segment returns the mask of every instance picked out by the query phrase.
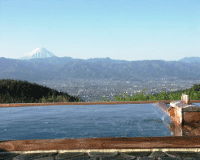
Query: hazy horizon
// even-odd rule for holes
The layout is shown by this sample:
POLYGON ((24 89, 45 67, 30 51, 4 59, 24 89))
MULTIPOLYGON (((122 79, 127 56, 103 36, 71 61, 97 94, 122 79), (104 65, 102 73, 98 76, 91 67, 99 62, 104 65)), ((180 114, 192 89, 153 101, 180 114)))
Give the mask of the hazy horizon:
MULTIPOLYGON (((112 60, 120 60, 124 61, 122 60, 129 61, 140 61, 147 60, 149 59, 135 60, 131 60, 119 59, 115 59, 108 57, 100 57, 86 58, 88 59, 82 58, 75 58, 67 56, 60 57, 53 53, 56 57, 60 58, 67 57, 75 59, 89 60, 90 59, 100 59, 98 58, 103 59, 104 59, 108 58, 112 60)), ((183 57, 177 60, 171 60, 157 59, 150 59, 153 60, 157 60, 172 61, 177 61, 184 58, 189 58, 194 56, 189 56, 187 57, 183 57)), ((25 55, 26 56, 30 53, 26 54, 22 57, 16 58, 10 58, 9 56, 9 59, 20 59, 24 60, 22 59, 25 55)), ((193 58, 200 58, 200 56, 196 57, 193 58)), ((8 57, 3 57, 3 58, 7 58, 8 57)), ((1 59, 2 57, 3 56, 0 56, 1 59)), ((32 52, 31 50, 30 54, 32 52)), ((40 47, 43 48, 45 47, 40 47)), ((47 50, 49 51, 48 48, 47 50)), ((38 48, 40 48, 39 46, 38 48)))
POLYGON ((54 0, 44 1, 40 0, 34 1, 25 1, 16 0, 12 1, 0 1, 0 19, 1 23, 0 28, 0 57, 19 59, 28 53, 39 47, 45 48, 54 54, 59 57, 71 57, 77 59, 104 58, 109 57, 110 59, 134 61, 141 60, 155 60, 176 61, 186 57, 199 57, 200 49, 199 45, 200 39, 200 1, 196 0, 180 0, 172 1, 156 0, 148 1, 144 0, 140 1, 126 0, 102 0, 92 1, 76 0, 58 1, 54 0))

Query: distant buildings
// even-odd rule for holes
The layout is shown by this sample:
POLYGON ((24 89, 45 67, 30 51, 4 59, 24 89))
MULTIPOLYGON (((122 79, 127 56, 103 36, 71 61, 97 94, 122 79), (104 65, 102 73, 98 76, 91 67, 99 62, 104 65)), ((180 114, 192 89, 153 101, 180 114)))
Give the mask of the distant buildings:
POLYGON ((55 81, 45 81, 35 82, 49 87, 57 90, 61 90, 64 92, 66 92, 71 95, 80 96, 81 99, 85 101, 99 101, 102 97, 103 95, 106 99, 110 100, 114 100, 114 96, 123 94, 125 92, 129 95, 131 96, 135 94, 140 93, 142 92, 145 87, 146 89, 145 93, 148 95, 152 93, 153 94, 160 93, 161 91, 165 92, 176 91, 182 89, 182 90, 193 86, 193 84, 200 84, 200 80, 196 81, 192 81, 176 80, 171 81, 164 79, 159 81, 155 81, 149 80, 150 81, 145 81, 145 83, 139 82, 128 81, 118 81, 120 80, 115 81, 95 80, 89 80, 87 81, 79 79, 73 79, 75 80, 55 81))

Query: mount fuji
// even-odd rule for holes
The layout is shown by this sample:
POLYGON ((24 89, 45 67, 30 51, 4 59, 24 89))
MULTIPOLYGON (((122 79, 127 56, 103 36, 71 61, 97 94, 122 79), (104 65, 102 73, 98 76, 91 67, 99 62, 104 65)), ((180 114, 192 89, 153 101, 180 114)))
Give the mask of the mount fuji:
POLYGON ((33 51, 27 54, 23 57, 20 59, 25 60, 34 59, 43 58, 54 57, 55 55, 44 48, 40 47, 33 50, 33 51))

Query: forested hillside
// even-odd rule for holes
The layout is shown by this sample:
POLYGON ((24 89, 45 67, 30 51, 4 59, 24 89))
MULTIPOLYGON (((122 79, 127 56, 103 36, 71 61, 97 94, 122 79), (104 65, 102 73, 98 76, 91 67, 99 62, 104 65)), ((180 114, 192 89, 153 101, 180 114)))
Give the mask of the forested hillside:
POLYGON ((55 102, 69 102, 82 101, 77 97, 71 96, 66 93, 62 92, 59 92, 53 89, 33 83, 29 83, 28 81, 12 80, 8 79, 1 79, 0 82, 0 103, 28 103, 55 102))
POLYGON ((143 89, 143 91, 138 94, 134 94, 133 96, 129 96, 128 94, 124 93, 123 95, 119 95, 115 96, 115 100, 118 101, 146 101, 163 100, 181 100, 181 98, 182 94, 186 94, 189 95, 190 99, 193 100, 200 100, 200 84, 195 84, 194 86, 190 88, 185 90, 181 90, 169 92, 162 92, 160 93, 147 95, 145 94, 146 90, 147 89, 143 89))

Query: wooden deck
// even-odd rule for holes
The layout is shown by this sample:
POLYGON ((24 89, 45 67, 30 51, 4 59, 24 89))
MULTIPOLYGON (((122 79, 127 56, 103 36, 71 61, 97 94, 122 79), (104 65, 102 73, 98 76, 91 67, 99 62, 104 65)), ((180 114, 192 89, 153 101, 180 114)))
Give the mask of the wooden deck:
POLYGON ((128 149, 141 149, 170 148, 183 148, 181 149, 188 148, 200 148, 200 136, 182 137, 177 137, 179 136, 175 137, 145 137, 123 138, 88 138, 82 139, 84 138, 78 139, 62 139, 30 140, 26 140, 6 141, 2 141, 0 144, 0 149, 6 151, 37 151, 42 150, 40 151, 49 150, 67 150, 71 151, 74 150, 78 151, 85 150, 108 150, 113 149, 117 150, 128 149))

